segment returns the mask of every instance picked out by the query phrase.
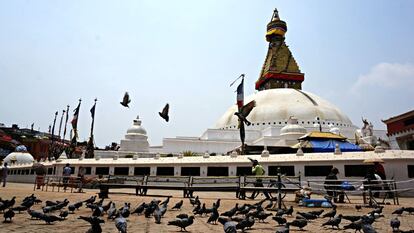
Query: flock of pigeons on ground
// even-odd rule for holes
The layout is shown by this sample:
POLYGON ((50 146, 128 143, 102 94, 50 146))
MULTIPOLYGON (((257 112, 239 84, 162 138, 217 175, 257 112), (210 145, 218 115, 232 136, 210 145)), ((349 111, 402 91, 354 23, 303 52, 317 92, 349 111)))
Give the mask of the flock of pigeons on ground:
MULTIPOLYGON (((160 113, 159 111, 159 116, 165 120, 167 123, 169 120, 169 104, 167 103, 164 107, 162 111, 160 113)), ((125 92, 123 99, 120 103, 123 106, 129 108, 129 104, 131 101, 130 97, 128 93, 129 92, 125 92)))
MULTIPOLYGON (((275 200, 262 200, 254 204, 236 204, 232 209, 219 213, 221 201, 219 198, 209 209, 198 197, 189 199, 189 203, 193 206, 192 215, 182 213, 177 215, 175 220, 168 221, 168 225, 177 226, 181 232, 194 223, 196 217, 208 216, 207 223, 212 224, 222 223, 224 233, 235 233, 239 230, 243 232, 252 228, 256 222, 265 222, 269 217, 277 223, 276 233, 287 233, 293 227, 303 230, 307 225, 314 224, 316 219, 327 219, 321 226, 323 230, 327 227, 339 229, 342 222, 343 229, 350 229, 356 232, 373 233, 377 232, 372 225, 385 216, 382 212, 384 206, 376 206, 370 213, 363 215, 348 215, 338 214, 335 204, 328 212, 323 209, 306 212, 295 211, 297 217, 293 218, 294 210, 292 205, 286 209, 275 209, 275 200), (283 216, 289 216, 290 221, 283 216)), ((124 233, 128 232, 128 218, 132 215, 142 215, 146 218, 153 218, 156 224, 161 224, 166 211, 180 211, 185 202, 181 200, 174 204, 172 208, 168 208, 170 196, 163 201, 154 199, 148 203, 144 202, 131 209, 131 203, 126 203, 118 208, 115 203, 111 201, 104 203, 105 199, 98 200, 96 195, 82 201, 71 203, 66 199, 62 201, 45 201, 40 211, 32 209, 35 205, 39 205, 44 202, 32 194, 23 199, 20 205, 16 205, 16 196, 9 200, 0 199, 0 212, 3 212, 4 223, 12 223, 15 213, 27 212, 31 219, 42 220, 48 225, 58 221, 65 221, 69 214, 73 214, 81 208, 88 208, 91 212, 91 216, 79 216, 78 219, 86 221, 91 225, 87 233, 102 233, 101 224, 105 223, 104 217, 109 222, 113 221, 118 231, 124 233)), ((390 222, 392 232, 414 232, 414 230, 403 231, 399 229, 400 223, 398 217, 393 217, 390 222)), ((400 207, 391 214, 400 216, 406 212, 410 215, 414 213, 414 207, 400 207)), ((356 205, 355 209, 359 212, 363 206, 356 205)))

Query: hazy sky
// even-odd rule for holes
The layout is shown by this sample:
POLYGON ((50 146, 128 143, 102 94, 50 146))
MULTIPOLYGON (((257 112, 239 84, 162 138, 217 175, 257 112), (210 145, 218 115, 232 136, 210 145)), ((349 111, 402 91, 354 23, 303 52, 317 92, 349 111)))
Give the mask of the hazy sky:
POLYGON ((63 111, 68 103, 73 111, 79 97, 83 99, 79 122, 80 139, 87 139, 91 120, 89 111, 93 104, 93 98, 98 97, 95 126, 96 145, 101 146, 120 141, 136 116, 140 114, 152 145, 161 145, 163 137, 188 136, 199 136, 208 128, 214 126, 215 122, 235 101, 234 87, 230 88, 229 83, 242 73, 246 73, 245 88, 246 95, 254 93, 254 83, 257 79, 266 54, 268 44, 263 37, 274 8, 278 8, 281 18, 287 22, 288 29, 286 41, 305 76, 303 90, 315 93, 341 108, 351 119, 355 125, 361 126, 360 116, 367 117, 377 129, 386 127, 380 120, 414 109, 414 20, 413 15, 414 1, 239 1, 199 1, 0 1, 0 122, 9 125, 15 123, 28 128, 33 121, 36 129, 46 130, 52 122, 55 110, 63 111), (170 123, 165 122, 157 115, 166 102, 170 103, 170 123), (130 93, 132 100, 130 109, 123 108, 119 103, 125 91, 130 93))

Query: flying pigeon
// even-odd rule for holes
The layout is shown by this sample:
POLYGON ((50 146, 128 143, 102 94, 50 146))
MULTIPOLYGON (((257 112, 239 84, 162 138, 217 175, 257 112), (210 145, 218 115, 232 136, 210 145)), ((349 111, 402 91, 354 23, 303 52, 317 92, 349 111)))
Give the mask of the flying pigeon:
POLYGON ((163 118, 167 123, 169 120, 169 114, 168 116, 169 110, 169 104, 167 103, 163 109, 162 112, 159 112, 160 117, 163 118))
POLYGON ((129 108, 128 104, 131 102, 128 92, 125 92, 122 102, 119 103, 123 106, 126 107, 128 107, 129 108))
POLYGON ((245 105, 240 109, 240 111, 234 113, 239 119, 242 122, 246 123, 247 126, 251 125, 251 121, 250 123, 247 119, 247 117, 256 105, 256 103, 254 100, 245 105))

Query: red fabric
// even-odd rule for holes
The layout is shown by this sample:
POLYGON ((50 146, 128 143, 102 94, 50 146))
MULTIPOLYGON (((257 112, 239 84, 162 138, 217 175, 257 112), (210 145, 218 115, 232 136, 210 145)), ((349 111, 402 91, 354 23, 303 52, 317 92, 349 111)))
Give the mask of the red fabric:
POLYGON ((271 79, 278 79, 282 80, 299 81, 304 81, 304 74, 293 74, 275 73, 268 73, 266 74, 256 82, 256 89, 258 89, 262 83, 263 84, 266 80, 271 79))

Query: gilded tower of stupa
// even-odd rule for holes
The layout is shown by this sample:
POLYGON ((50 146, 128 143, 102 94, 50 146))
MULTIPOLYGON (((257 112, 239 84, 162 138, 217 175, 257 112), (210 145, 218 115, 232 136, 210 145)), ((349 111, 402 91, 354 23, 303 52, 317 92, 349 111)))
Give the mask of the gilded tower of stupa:
POLYGON ((256 82, 256 90, 263 90, 277 88, 288 88, 301 89, 301 84, 304 80, 304 74, 300 70, 291 52, 285 42, 285 35, 287 31, 287 24, 279 18, 279 15, 277 9, 275 9, 271 20, 267 26, 266 40, 269 42, 268 52, 259 78, 256 82))

